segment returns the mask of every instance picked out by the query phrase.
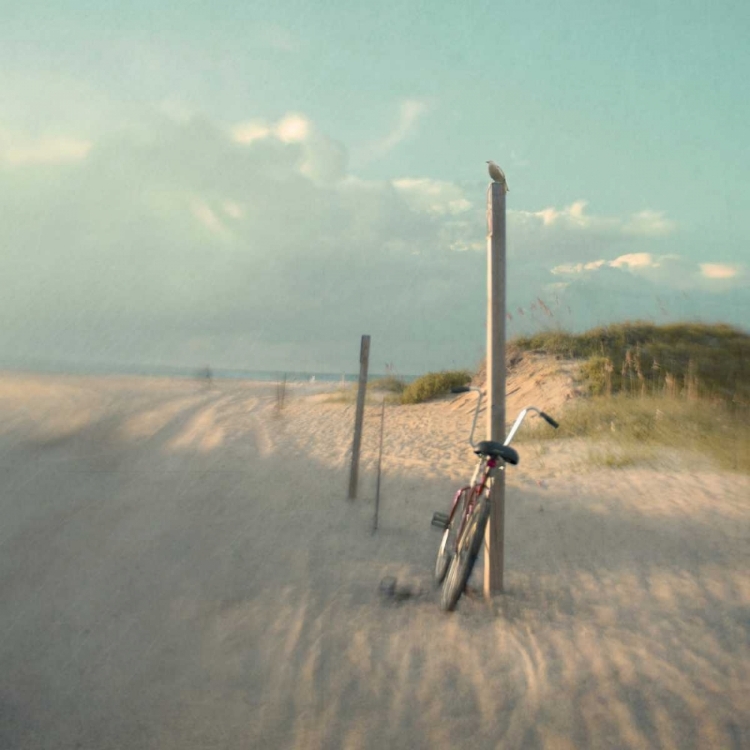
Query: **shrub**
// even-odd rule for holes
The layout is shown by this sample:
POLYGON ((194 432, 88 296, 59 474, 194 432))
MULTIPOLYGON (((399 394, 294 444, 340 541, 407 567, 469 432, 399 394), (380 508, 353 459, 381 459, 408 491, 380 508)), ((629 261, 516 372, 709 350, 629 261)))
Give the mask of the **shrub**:
POLYGON ((401 403, 406 404, 420 403, 448 393, 454 387, 464 386, 471 382, 472 374, 464 370, 446 371, 434 373, 429 373, 420 377, 406 387, 401 396, 401 403))
POLYGON ((407 386, 406 382, 397 376, 389 375, 370 382, 369 386, 374 389, 386 391, 401 394, 407 386))

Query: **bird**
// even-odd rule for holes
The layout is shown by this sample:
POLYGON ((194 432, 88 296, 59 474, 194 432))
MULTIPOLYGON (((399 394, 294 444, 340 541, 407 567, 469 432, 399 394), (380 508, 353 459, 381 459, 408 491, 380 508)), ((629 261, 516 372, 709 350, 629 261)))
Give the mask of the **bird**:
POLYGON ((493 181, 502 184, 504 187, 504 192, 509 192, 506 179, 503 170, 494 161, 490 160, 486 162, 489 166, 488 170, 489 174, 493 181))

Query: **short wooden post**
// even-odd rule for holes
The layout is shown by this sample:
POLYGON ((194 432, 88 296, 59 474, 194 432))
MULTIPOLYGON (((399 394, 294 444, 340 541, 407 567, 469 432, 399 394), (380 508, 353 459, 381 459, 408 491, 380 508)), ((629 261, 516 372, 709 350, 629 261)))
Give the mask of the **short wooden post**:
POLYGON ((383 448, 384 425, 385 403, 385 398, 384 396, 381 405, 381 410, 380 433, 377 472, 376 486, 375 505, 373 523, 373 533, 377 531, 379 519, 380 489, 381 485, 382 454, 383 448))
MULTIPOLYGON (((503 442, 505 438, 505 400, 506 378, 505 366, 506 258, 506 214, 505 185, 494 181, 488 190, 487 210, 488 232, 488 301, 487 324, 487 429, 488 439, 503 442)), ((504 569, 504 522, 505 478, 504 471, 499 471, 495 477, 491 492, 491 513, 486 532, 485 541, 484 594, 488 598, 495 592, 502 592, 504 569)))
POLYGON ((361 340, 360 361, 360 369, 355 416, 354 434, 352 446, 352 455, 348 498, 351 500, 355 499, 357 490, 359 457, 360 452, 366 390, 368 371, 370 340, 370 335, 363 335, 361 340))

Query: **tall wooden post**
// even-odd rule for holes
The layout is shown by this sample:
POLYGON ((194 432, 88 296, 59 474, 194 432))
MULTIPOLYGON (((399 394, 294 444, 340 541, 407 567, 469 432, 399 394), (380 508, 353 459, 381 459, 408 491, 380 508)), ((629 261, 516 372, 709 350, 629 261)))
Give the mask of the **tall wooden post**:
MULTIPOLYGON (((487 439, 503 442, 505 437, 505 397, 506 383, 505 360, 506 270, 506 187, 503 183, 493 182, 488 189, 487 208, 488 238, 487 376, 488 405, 487 410, 487 439)), ((495 477, 491 492, 491 513, 486 532, 485 541, 484 594, 488 598, 495 592, 502 592, 504 569, 504 526, 505 474, 501 470, 495 477)))
POLYGON ((358 479, 358 470, 361 441, 368 370, 370 339, 370 335, 363 335, 361 340, 360 361, 360 372, 359 376, 355 418, 354 434, 352 446, 352 455, 348 498, 352 500, 356 498, 358 479))

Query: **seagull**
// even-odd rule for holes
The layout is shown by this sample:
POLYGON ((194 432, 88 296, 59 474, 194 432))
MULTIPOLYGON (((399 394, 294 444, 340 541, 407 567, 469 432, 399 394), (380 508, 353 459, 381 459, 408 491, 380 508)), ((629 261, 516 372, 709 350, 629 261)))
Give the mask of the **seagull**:
POLYGON ((490 160, 486 162, 489 166, 488 170, 489 174, 493 181, 504 185, 504 192, 509 192, 509 190, 503 170, 494 161, 490 160))

